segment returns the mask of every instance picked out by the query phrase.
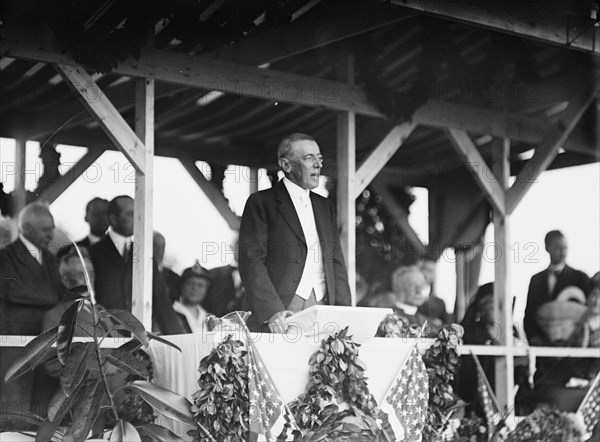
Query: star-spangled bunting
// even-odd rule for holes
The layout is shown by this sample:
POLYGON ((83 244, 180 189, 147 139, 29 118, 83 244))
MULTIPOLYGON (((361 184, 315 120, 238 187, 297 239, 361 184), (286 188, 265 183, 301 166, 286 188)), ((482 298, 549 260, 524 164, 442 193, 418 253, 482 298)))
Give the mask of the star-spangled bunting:
POLYGON ((394 432, 395 440, 402 441, 421 441, 423 428, 427 418, 429 391, 428 375, 424 364, 416 346, 415 345, 406 362, 400 369, 389 390, 381 407, 383 411, 387 412, 390 425, 394 432))
POLYGON ((492 389, 480 363, 476 355, 472 352, 472 356, 475 362, 477 369, 477 387, 486 419, 488 428, 488 438, 490 438, 496 429, 496 427, 502 419, 501 409, 498 401, 492 389))
POLYGON ((286 434, 290 429, 294 430, 298 428, 294 419, 291 413, 279 394, 251 339, 248 339, 248 379, 250 406, 250 414, 249 419, 250 433, 257 435, 263 435, 267 441, 275 441, 285 428, 286 434))
POLYGON ((578 411, 583 417, 587 432, 591 434, 596 424, 598 423, 600 415, 600 373, 598 373, 584 399, 579 407, 578 411))

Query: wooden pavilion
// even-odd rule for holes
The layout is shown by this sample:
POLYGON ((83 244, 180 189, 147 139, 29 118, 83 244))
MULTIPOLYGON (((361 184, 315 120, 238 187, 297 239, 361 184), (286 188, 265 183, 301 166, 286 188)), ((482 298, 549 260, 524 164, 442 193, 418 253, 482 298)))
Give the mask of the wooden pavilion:
MULTIPOLYGON (((148 326, 151 316, 152 184, 154 155, 177 158, 234 230, 239 225, 216 180, 208 181, 194 163, 205 159, 217 171, 234 164, 274 171, 277 141, 295 130, 310 133, 318 140, 329 167, 323 172, 335 181, 340 230, 351 281, 355 276, 355 200, 368 186, 381 196, 417 255, 434 254, 448 246, 457 248, 459 276, 468 264, 468 246, 477 242, 491 218, 499 250, 509 250, 510 216, 543 170, 597 162, 600 158, 599 114, 600 33, 597 1, 548 1, 525 4, 517 1, 360 0, 211 0, 166 2, 133 0, 41 1, 10 1, 0 2, 0 136, 17 139, 15 208, 25 203, 25 141, 88 146, 86 155, 67 173, 54 181, 35 197, 51 203, 107 149, 120 149, 136 169, 135 232, 143 259, 135 264, 133 312, 148 326), (405 186, 424 186, 430 190, 430 245, 424 246, 409 224, 407 208, 394 196, 405 186)), ((497 395, 510 410, 513 399, 513 356, 528 353, 556 355, 561 349, 515 349, 511 333, 505 333, 503 346, 474 348, 477 353, 497 356, 497 395)), ((496 321, 511 329, 508 252, 495 262, 496 321)), ((459 278, 459 295, 468 296, 469 284, 459 278)), ((576 355, 594 356, 581 348, 576 355)))

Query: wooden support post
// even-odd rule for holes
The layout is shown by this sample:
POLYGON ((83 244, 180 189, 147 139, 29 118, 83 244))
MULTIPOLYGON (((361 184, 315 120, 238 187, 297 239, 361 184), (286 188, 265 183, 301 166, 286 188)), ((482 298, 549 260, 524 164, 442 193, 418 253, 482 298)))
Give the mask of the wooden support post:
POLYGON ((26 172, 26 139, 23 137, 19 137, 14 141, 16 142, 15 161, 16 162, 15 166, 16 170, 14 198, 13 211, 13 216, 16 218, 21 210, 26 204, 26 192, 25 188, 26 172))
POLYGON ((352 305, 356 305, 356 214, 354 190, 356 168, 355 161, 356 135, 355 114, 351 112, 343 112, 338 115, 337 126, 337 212, 340 229, 342 250, 345 258, 352 298, 352 305))
POLYGON ((180 162, 196 183, 205 194, 228 224, 231 230, 239 231, 240 223, 240 218, 230 209, 228 201, 223 194, 212 182, 208 181, 199 169, 195 166, 195 161, 185 158, 179 158, 180 162))
POLYGON ((154 89, 155 85, 153 79, 136 79, 135 132, 143 144, 143 163, 145 167, 143 171, 136 167, 134 210, 134 235, 135 243, 133 267, 132 312, 142 323, 147 330, 152 330, 153 253, 153 225, 152 221, 153 205, 153 167, 154 145, 154 89))
POLYGON ((249 179, 249 184, 250 194, 254 193, 258 190, 258 186, 259 172, 257 168, 252 167, 250 168, 249 179))
POLYGON ((363 191, 382 169, 410 135, 415 128, 415 124, 408 123, 404 123, 394 127, 379 144, 368 156, 363 162, 358 170, 357 169, 354 190, 354 199, 358 198, 363 191))
POLYGON ((35 200, 44 201, 51 204, 71 186, 101 155, 105 149, 91 148, 87 153, 64 174, 56 181, 44 190, 35 200))
POLYGON ((466 305, 468 301, 467 296, 467 287, 468 283, 465 276, 466 274, 465 270, 466 262, 466 251, 461 248, 455 248, 455 261, 456 283, 456 293, 455 310, 454 314, 457 322, 460 322, 464 316, 466 309, 466 305))
MULTIPOLYGON (((501 405, 505 406, 510 415, 514 415, 514 369, 512 325, 512 295, 510 285, 510 215, 495 207, 493 213, 495 248, 495 254, 494 303, 495 321, 502 331, 501 340, 506 349, 505 355, 495 359, 496 371, 496 395, 501 405)), ((503 190, 508 189, 510 173, 510 142, 507 138, 502 139, 494 138, 493 143, 494 167, 496 177, 503 190)))

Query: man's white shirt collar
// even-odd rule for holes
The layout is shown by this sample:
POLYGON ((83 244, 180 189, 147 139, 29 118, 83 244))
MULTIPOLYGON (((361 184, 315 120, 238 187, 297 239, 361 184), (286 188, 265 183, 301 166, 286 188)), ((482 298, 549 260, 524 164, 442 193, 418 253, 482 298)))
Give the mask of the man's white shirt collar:
POLYGON ((294 183, 286 177, 284 177, 283 180, 285 186, 292 199, 299 199, 303 197, 309 196, 310 191, 309 189, 305 189, 301 187, 294 183))
POLYGON ((123 256, 124 246, 130 244, 133 240, 133 236, 126 237, 116 232, 109 226, 107 233, 120 255, 123 256))
POLYGON ((43 265, 42 260, 42 250, 36 246, 31 242, 22 234, 20 232, 19 237, 19 238, 23 243, 28 251, 35 260, 41 265, 43 265))

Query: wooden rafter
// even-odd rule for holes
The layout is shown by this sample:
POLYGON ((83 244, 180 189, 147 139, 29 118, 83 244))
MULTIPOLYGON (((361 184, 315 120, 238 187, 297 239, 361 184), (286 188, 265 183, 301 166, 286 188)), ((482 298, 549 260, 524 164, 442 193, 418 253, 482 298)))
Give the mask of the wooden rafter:
POLYGON ((124 154, 136 169, 143 173, 145 165, 144 144, 110 101, 102 92, 83 67, 78 66, 57 64, 56 67, 59 73, 75 93, 86 109, 90 111, 111 140, 124 154))
POLYGON ((50 204, 52 203, 90 167, 100 156, 104 150, 99 148, 90 148, 87 153, 55 182, 45 189, 35 200, 44 201, 50 204))
POLYGON ((461 158, 463 162, 469 169, 474 176, 475 180, 495 209, 504 215, 505 209, 505 192, 494 174, 490 169, 472 141, 469 136, 465 131, 452 129, 448 129, 447 132, 454 148, 461 158))
POLYGON ((180 162, 196 183, 209 199, 228 224, 231 230, 239 231, 240 221, 239 217, 234 213, 229 206, 229 203, 222 193, 214 184, 207 180, 200 170, 195 166, 195 161, 185 158, 179 158, 180 162))
POLYGON ((395 126, 385 137, 371 152, 358 169, 356 173, 354 188, 353 198, 358 198, 363 191, 382 169, 410 135, 415 128, 415 124, 409 123, 404 123, 395 126))
POLYGON ((543 140, 536 149, 534 155, 519 174, 511 187, 506 194, 506 209, 508 214, 512 214, 516 207, 539 176, 550 164, 556 156, 562 144, 567 138, 587 108, 594 99, 595 95, 599 88, 597 83, 592 91, 586 88, 575 93, 568 106, 561 116, 561 120, 554 125, 543 140))
POLYGON ((408 221, 408 213, 397 201, 393 194, 389 189, 387 183, 377 177, 371 184, 376 193, 380 195, 382 199, 382 203, 391 215, 395 218, 398 225, 407 238, 408 242, 412 244, 415 248, 416 252, 419 256, 424 256, 426 250, 422 242, 408 221))
POLYGON ((470 24, 521 37, 559 45, 565 47, 600 54, 600 29, 594 26, 595 22, 589 15, 557 14, 550 8, 546 9, 537 7, 523 8, 517 12, 511 8, 510 3, 497 0, 484 2, 475 2, 471 0, 458 0, 450 2, 435 0, 391 0, 392 4, 427 13, 438 17, 470 24))

